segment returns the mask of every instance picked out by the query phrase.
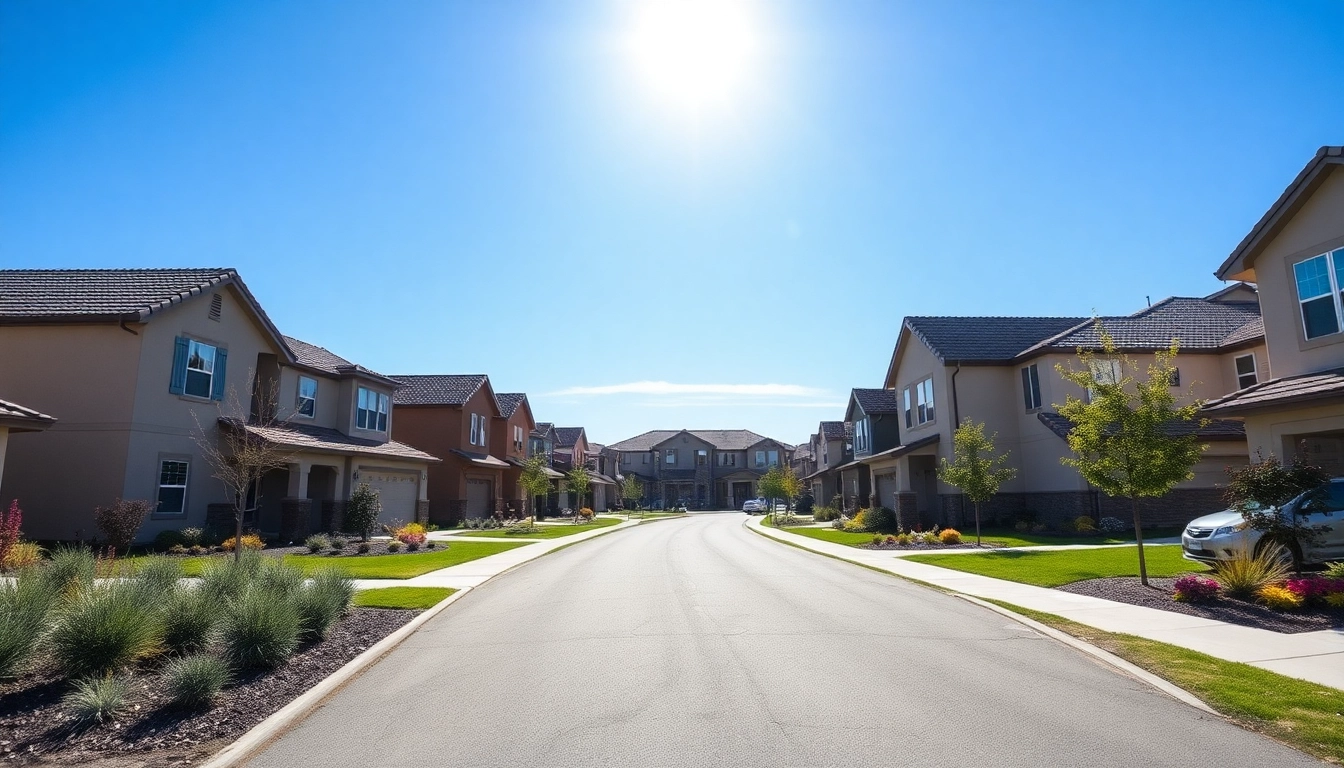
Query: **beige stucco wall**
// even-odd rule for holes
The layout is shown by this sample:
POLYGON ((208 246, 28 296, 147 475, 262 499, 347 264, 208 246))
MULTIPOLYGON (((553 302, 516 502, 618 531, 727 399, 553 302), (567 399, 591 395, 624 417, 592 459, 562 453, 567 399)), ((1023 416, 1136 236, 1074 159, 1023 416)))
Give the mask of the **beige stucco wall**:
POLYGON ((1272 360, 1274 377, 1283 377, 1344 366, 1344 333, 1338 333, 1308 341, 1304 337, 1292 264, 1344 245, 1344 169, 1333 165, 1328 176, 1277 236, 1266 244, 1254 262, 1254 276, 1259 288, 1268 350, 1272 360))
MULTIPOLYGON (((346 388, 343 393, 340 379, 288 366, 281 366, 279 389, 279 418, 292 420, 296 424, 339 429, 343 427, 348 404, 345 399, 353 394, 353 388, 346 388), (313 417, 303 416, 297 413, 299 380, 301 376, 316 380, 318 387, 313 417)), ((392 406, 389 404, 389 422, 391 418, 392 406)))
MULTIPOLYGON (((1306 404, 1269 413, 1255 413, 1246 415, 1245 422, 1251 459, 1267 458, 1272 454, 1282 460, 1297 453, 1297 436, 1328 432, 1335 438, 1344 439, 1344 411, 1337 402, 1332 404, 1318 405, 1306 404)), ((1334 470, 1344 473, 1344 465, 1334 470)))
POLYGON ((1239 389, 1238 378, 1236 370, 1236 359, 1246 355, 1253 355, 1256 363, 1257 383, 1261 383, 1273 378, 1273 372, 1267 349, 1263 343, 1257 346, 1240 349, 1220 355, 1220 361, 1225 393, 1230 393, 1239 389))
POLYGON ((679 434, 661 443, 657 446, 663 468, 669 470, 686 470, 695 468, 695 450, 706 450, 709 463, 716 461, 714 447, 708 442, 689 434, 679 434), (676 464, 666 462, 666 450, 676 448, 676 464))
MULTIPOLYGON (((8 443, 9 431, 9 427, 0 426, 0 488, 3 488, 4 469, 8 443)), ((7 509, 9 504, 4 504, 3 508, 7 509)), ((0 499, 4 499, 1 495, 0 499)))

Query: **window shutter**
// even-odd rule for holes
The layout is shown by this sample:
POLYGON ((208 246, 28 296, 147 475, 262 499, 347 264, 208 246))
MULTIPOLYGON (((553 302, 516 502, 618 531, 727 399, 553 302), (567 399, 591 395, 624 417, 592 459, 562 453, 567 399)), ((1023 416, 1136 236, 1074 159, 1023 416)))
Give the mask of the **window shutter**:
POLYGON ((211 400, 218 401, 222 401, 225 389, 226 375, 227 351, 222 348, 216 348, 212 385, 211 400))
POLYGON ((187 339, 182 337, 176 337, 175 343, 174 357, 170 380, 170 390, 172 394, 182 395, 185 391, 187 361, 189 352, 189 343, 187 339))

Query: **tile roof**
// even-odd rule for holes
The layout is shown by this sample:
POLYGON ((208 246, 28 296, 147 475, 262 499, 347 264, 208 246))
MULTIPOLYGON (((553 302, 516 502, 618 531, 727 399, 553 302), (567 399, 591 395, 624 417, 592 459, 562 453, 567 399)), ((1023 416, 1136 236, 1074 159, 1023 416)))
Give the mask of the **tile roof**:
MULTIPOLYGON (((1263 332, 1258 302, 1238 301, 1215 301, 1204 298, 1170 297, 1129 316, 1103 317, 1099 320, 1121 350, 1146 350, 1167 348, 1175 337, 1183 350, 1215 351, 1223 346, 1230 336, 1238 344, 1257 339, 1256 328, 1263 332)), ((1023 354, 1052 350, 1075 350, 1079 348, 1100 348, 1101 341, 1095 322, 1088 320, 1075 327, 1035 345, 1023 354)))
POLYGON ((488 380, 487 375, 392 375, 392 379, 400 382, 404 385, 394 394, 394 405, 437 405, 460 406, 465 405, 470 399, 488 380))
POLYGON ((395 382, 390 378, 347 360, 322 347, 311 344, 289 336, 283 336, 284 340, 289 347, 298 363, 303 366, 336 376, 361 374, 395 382))
POLYGON ((518 407, 527 397, 525 393, 497 393, 496 398, 500 408, 502 416, 509 419, 514 414, 518 407))
POLYGON ((1263 319, 1259 316, 1228 334, 1221 342, 1219 346, 1223 348, 1233 347, 1238 345, 1263 341, 1265 334, 1263 319))
POLYGON ((419 461, 439 462, 439 458, 397 441, 382 442, 349 436, 334 429, 309 425, 293 424, 270 426, 244 424, 236 419, 222 417, 218 420, 222 426, 234 428, 244 425, 248 432, 270 442, 300 451, 308 450, 344 454, 370 455, 419 461))
POLYGON ((842 421, 824 421, 819 424, 820 433, 826 441, 837 440, 845 440, 850 434, 852 426, 842 421))
POLYGON ((582 427, 555 427, 556 441, 556 445, 568 447, 576 445, 579 437, 584 431, 582 427))
POLYGON ((0 400, 0 422, 12 430, 19 431, 30 431, 34 429, 44 429, 56 422, 57 418, 9 401, 0 400))
POLYGON ((155 312, 194 296, 215 285, 237 279, 237 273, 231 268, 198 268, 194 269, 101 269, 79 270, 0 270, 0 320, 142 320, 155 312))
POLYGON ((1086 318, 1050 317, 977 317, 919 316, 905 318, 905 326, 944 362, 1008 362, 1031 346, 1085 322, 1086 318))
POLYGON ((718 450, 744 450, 762 441, 770 439, 748 430, 653 430, 611 445, 612 449, 624 452, 646 451, 684 431, 689 434, 711 445, 718 450))
MULTIPOLYGON (((1245 440, 1245 427, 1242 421, 1231 419, 1210 419, 1207 424, 1201 427, 1196 424, 1188 422, 1180 422, 1169 424, 1166 432, 1173 437, 1194 433, 1198 438, 1206 440, 1245 440)), ((1066 438, 1072 428, 1072 423, 1060 414, 1048 412, 1042 412, 1037 414, 1040 421, 1059 437, 1066 438)))
POLYGON ((1269 380, 1207 402, 1204 409, 1207 413, 1231 413, 1261 409, 1301 402, 1344 399, 1344 367, 1318 372, 1269 380))
POLYGON ((852 390, 852 395, 866 414, 875 414, 898 413, 902 410, 897 398, 896 390, 886 389, 864 389, 856 388, 852 390))

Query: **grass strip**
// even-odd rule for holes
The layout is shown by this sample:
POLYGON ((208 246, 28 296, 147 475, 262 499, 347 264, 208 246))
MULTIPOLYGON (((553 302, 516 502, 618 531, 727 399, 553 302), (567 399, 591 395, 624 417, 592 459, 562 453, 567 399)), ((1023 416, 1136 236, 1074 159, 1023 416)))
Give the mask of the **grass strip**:
POLYGON ((1104 649, 1178 686, 1199 698, 1215 710, 1245 728, 1265 735, 1321 759, 1344 764, 1344 691, 1282 675, 1246 664, 1228 661, 1176 646, 1130 635, 1103 631, 1051 614, 1035 611, 997 600, 988 601, 1104 649))
MULTIPOLYGON (((405 579, 503 552, 527 544, 527 541, 511 542, 485 542, 454 541, 440 542, 436 549, 418 553, 332 557, 327 555, 284 554, 284 562, 298 567, 309 576, 324 568, 338 568, 352 578, 385 579, 405 579)), ((220 555, 182 559, 184 576, 199 576, 204 563, 209 560, 232 557, 228 552, 220 555)))
POLYGON ((573 524, 559 524, 538 526, 540 530, 534 532, 514 534, 507 533, 506 529, 474 530, 466 533, 456 534, 455 539, 473 537, 514 538, 525 540, 536 540, 560 538, 602 528, 618 525, 626 521, 615 518, 598 518, 589 523, 577 525, 573 524))
POLYGON ((429 609, 457 591, 451 588, 435 587, 388 587, 359 591, 354 598, 354 605, 360 607, 403 609, 429 609))
MULTIPOLYGON (((1137 546, 1102 549, 1045 551, 1021 551, 1009 550, 988 552, 974 555, 952 554, 920 554, 908 556, 906 560, 1012 581, 1046 587, 1054 587, 1082 580, 1111 577, 1138 576, 1137 546)), ((1186 573, 1208 571, 1206 566, 1182 558, 1180 546, 1145 546, 1145 553, 1148 575, 1155 578, 1170 577, 1186 573)))

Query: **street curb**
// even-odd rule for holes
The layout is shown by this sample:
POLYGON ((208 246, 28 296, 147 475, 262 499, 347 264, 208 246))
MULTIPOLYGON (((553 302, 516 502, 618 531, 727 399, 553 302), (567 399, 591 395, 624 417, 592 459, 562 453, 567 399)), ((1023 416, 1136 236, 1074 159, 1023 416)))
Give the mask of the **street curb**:
POLYGON ((1105 650, 1071 635, 1036 621, 1023 615, 973 596, 953 592, 955 596, 1014 620, 1038 632, 1073 648, 1144 683, 1177 700, 1211 715, 1222 717, 1218 712, 1188 691, 1105 650))

